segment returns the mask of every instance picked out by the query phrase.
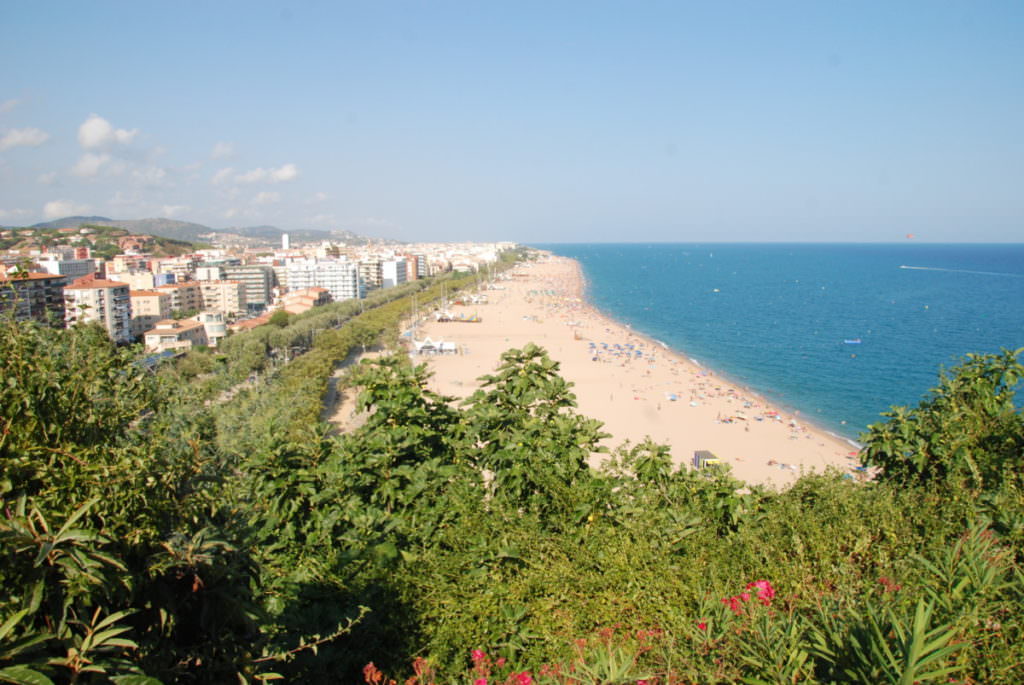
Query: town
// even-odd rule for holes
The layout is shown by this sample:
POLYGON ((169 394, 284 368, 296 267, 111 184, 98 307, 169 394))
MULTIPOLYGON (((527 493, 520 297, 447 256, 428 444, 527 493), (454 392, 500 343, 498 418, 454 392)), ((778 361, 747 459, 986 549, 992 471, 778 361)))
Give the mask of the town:
POLYGON ((250 329, 269 322, 276 311, 295 315, 330 302, 365 298, 367 293, 447 272, 483 272, 515 243, 429 243, 401 244, 369 242, 357 245, 331 239, 292 245, 286 232, 277 247, 244 245, 215 237, 210 246, 166 257, 154 254, 155 236, 86 225, 46 230, 30 228, 0 230, 0 240, 23 239, 0 255, 0 311, 12 309, 17 320, 31 319, 60 328, 83 322, 99 322, 116 344, 143 343, 148 353, 181 352, 200 346, 214 347, 230 332, 250 329), (108 259, 95 253, 99 238, 116 245, 117 254, 108 259))

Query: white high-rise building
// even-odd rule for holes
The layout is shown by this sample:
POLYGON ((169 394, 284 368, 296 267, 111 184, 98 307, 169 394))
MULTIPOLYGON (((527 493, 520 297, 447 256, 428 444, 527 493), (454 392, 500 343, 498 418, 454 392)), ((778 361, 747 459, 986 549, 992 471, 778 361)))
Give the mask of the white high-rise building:
POLYGON ((282 250, 286 251, 290 249, 290 238, 288 233, 283 233, 281 239, 281 244, 282 250))
POLYGON ((291 262, 287 269, 288 292, 316 287, 328 289, 334 301, 349 299, 361 299, 365 295, 363 284, 360 278, 358 265, 354 263, 334 260, 291 262))

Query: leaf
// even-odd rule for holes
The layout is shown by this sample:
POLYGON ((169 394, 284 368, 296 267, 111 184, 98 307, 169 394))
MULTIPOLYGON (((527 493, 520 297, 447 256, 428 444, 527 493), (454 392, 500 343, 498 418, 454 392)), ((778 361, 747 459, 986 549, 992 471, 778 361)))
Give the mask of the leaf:
POLYGON ((0 669, 0 682, 12 683, 18 685, 53 685, 53 681, 45 675, 28 667, 19 665, 0 669))

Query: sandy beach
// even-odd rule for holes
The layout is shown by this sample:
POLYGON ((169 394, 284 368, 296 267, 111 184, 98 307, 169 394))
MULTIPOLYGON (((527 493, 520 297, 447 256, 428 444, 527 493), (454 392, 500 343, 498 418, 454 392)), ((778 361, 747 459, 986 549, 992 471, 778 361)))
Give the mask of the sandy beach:
MULTIPOLYGON (((584 282, 577 262, 552 255, 527 265, 519 265, 487 292, 487 303, 450 305, 447 310, 455 319, 479 317, 479 322, 436 321, 434 312, 421 312, 415 338, 453 343, 457 353, 418 355, 433 370, 432 389, 447 396, 466 397, 478 386, 477 378, 496 369, 501 352, 532 342, 544 348, 561 365, 560 374, 573 383, 580 413, 604 422, 604 430, 613 435, 604 442, 611 449, 627 440, 635 444, 647 437, 670 446, 675 463, 691 463, 695 450, 708 450, 730 467, 736 477, 747 482, 783 487, 795 481, 802 472, 820 471, 831 465, 851 474, 858 463, 851 443, 803 422, 800 416, 777 409, 746 389, 723 381, 710 371, 597 312, 583 300, 584 282)), ((604 455, 594 455, 595 466, 604 455)))

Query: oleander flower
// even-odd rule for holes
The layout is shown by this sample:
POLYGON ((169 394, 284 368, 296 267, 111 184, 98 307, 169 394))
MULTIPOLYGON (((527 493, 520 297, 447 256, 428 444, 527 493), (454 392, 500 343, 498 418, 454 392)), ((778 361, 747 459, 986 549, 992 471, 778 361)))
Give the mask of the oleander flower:
POLYGON ((482 650, 474 649, 471 653, 471 657, 474 662, 479 662, 483 660, 486 656, 482 650))
POLYGON ((770 582, 766 580, 758 580, 748 584, 746 590, 756 589, 757 599, 765 606, 769 606, 773 598, 776 596, 776 592, 770 582))

